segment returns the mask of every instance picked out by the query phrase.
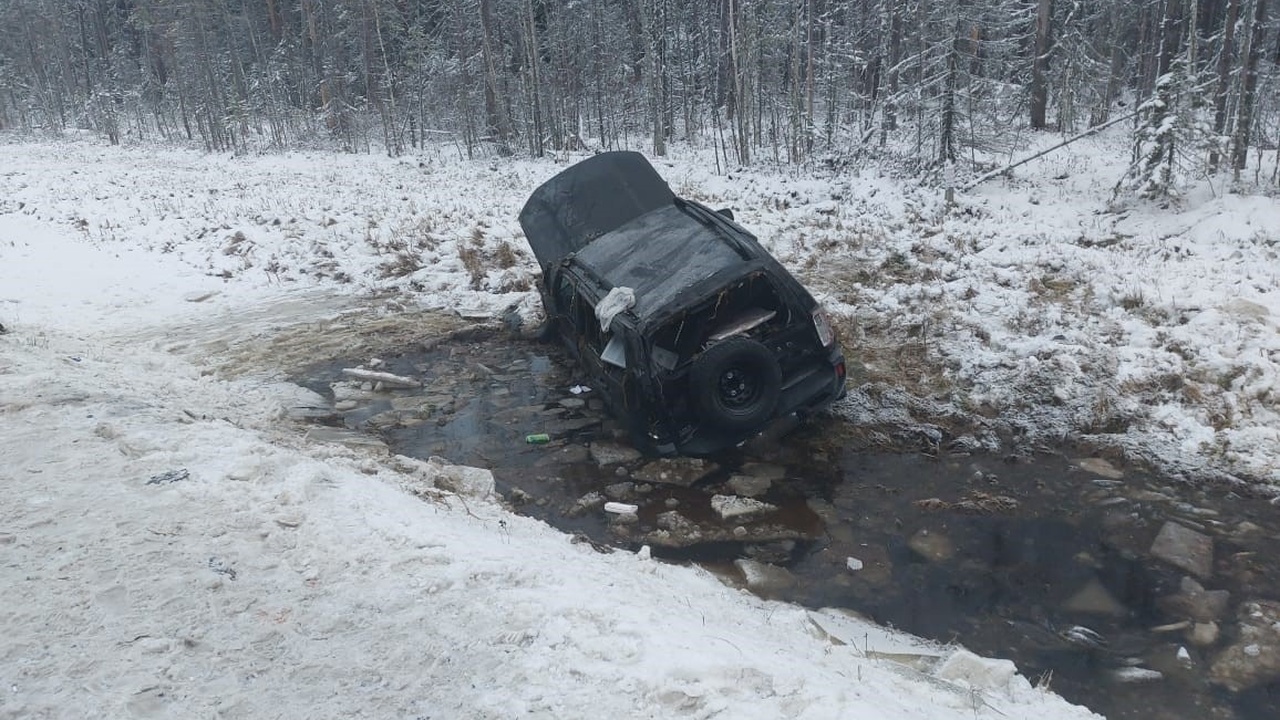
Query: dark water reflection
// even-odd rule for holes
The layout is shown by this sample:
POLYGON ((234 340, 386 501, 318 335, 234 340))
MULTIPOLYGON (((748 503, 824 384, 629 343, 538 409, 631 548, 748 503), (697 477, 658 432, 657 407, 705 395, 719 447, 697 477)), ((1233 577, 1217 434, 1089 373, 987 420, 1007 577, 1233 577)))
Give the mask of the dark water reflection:
MULTIPOLYGON (((671 506, 693 515, 743 461, 780 464, 784 475, 762 499, 783 507, 783 515, 816 539, 798 544, 788 565, 798 582, 785 598, 812 607, 842 606, 917 635, 964 645, 980 654, 1013 659, 1023 674, 1072 700, 1115 719, 1212 718, 1258 720, 1280 718, 1280 687, 1274 685, 1236 695, 1209 686, 1207 664, 1228 637, 1235 606, 1244 599, 1280 598, 1277 509, 1264 502, 1182 487, 1130 470, 1117 482, 1080 469, 1065 450, 1006 460, 993 457, 930 458, 922 455, 858 452, 842 438, 842 426, 834 419, 801 429, 780 443, 765 444, 719 458, 724 468, 690 489, 643 485, 638 492, 642 525, 671 506), (1150 544, 1164 522, 1173 517, 1215 536, 1217 565, 1205 587, 1231 591, 1231 607, 1218 645, 1200 649, 1189 643, 1184 630, 1155 630, 1181 619, 1162 613, 1157 599, 1177 592, 1183 573, 1149 556, 1150 544), (1163 673, 1159 681, 1117 682, 1116 673, 1134 666, 1163 673), (948 505, 967 498, 1008 498, 967 512, 948 505), (861 570, 850 571, 849 558, 862 562, 861 570), (1243 520, 1257 529, 1238 531, 1243 520)), ((590 442, 612 441, 617 431, 590 393, 569 392, 581 382, 554 351, 541 346, 482 339, 389 358, 385 369, 425 379, 422 390, 382 393, 340 413, 343 424, 376 432, 398 453, 482 466, 493 470, 500 490, 520 511, 602 543, 618 543, 602 513, 570 513, 578 498, 627 479, 642 460, 602 468, 587 453, 590 442), (550 445, 527 445, 526 433, 551 433, 550 445)), ((746 550, 738 543, 721 542, 667 555, 721 566, 746 550)), ((357 360, 325 362, 302 373, 299 382, 324 392, 357 360)))

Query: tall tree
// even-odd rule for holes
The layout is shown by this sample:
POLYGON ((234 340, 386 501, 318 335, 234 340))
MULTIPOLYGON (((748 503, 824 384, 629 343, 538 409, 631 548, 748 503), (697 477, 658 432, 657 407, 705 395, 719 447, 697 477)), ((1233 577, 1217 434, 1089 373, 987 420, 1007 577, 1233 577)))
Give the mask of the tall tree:
POLYGON ((1247 164, 1248 149, 1251 137, 1253 118, 1257 97, 1258 75, 1258 65, 1262 54, 1263 36, 1266 20, 1267 0, 1253 0, 1253 16, 1248 47, 1246 51, 1240 100, 1235 123, 1235 134, 1232 145, 1232 165, 1237 181, 1247 164))
POLYGON ((1032 76, 1030 96, 1030 125, 1033 130, 1045 130, 1049 90, 1047 75, 1053 40, 1052 24, 1053 14, 1053 0, 1037 0, 1035 20, 1032 76))

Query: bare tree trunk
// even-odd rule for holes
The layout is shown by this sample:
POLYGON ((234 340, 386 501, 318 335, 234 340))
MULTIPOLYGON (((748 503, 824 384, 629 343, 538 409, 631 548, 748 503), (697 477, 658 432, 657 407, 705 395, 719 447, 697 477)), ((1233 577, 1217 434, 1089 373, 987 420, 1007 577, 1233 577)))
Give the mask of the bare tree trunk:
POLYGON ((1053 40, 1051 23, 1053 6, 1051 0, 1038 0, 1034 38, 1034 54, 1032 72, 1030 115, 1030 127, 1035 130, 1043 130, 1046 126, 1048 95, 1048 86, 1047 75, 1053 40))
POLYGON ((496 141, 500 152, 504 154, 510 154, 509 142, 511 135, 510 121, 499 100, 499 94, 496 65, 494 60, 492 46, 492 20, 490 0, 480 0, 480 7, 482 38, 482 52, 485 74, 484 93, 485 109, 488 131, 496 141))
POLYGON ((1246 53, 1240 102, 1237 113, 1232 151, 1232 163, 1235 179, 1239 180, 1240 172, 1245 169, 1252 128, 1252 117, 1256 101, 1258 78, 1258 65, 1262 50, 1263 33, 1265 29, 1267 0, 1254 0, 1254 14, 1248 48, 1246 53))
POLYGON ((902 42, 903 38, 902 19, 902 11, 899 0, 890 0, 890 21, 888 47, 887 93, 884 105, 881 128, 880 143, 882 147, 886 144, 888 132, 897 131, 898 123, 897 107, 900 75, 900 65, 902 61, 902 42))
MULTIPOLYGON (((1225 137, 1227 118, 1227 104, 1231 81, 1231 70, 1234 53, 1235 33, 1239 15, 1240 0, 1228 0, 1227 11, 1217 65, 1217 81, 1214 100, 1215 111, 1214 118, 1214 135, 1220 138, 1225 137)), ((1220 163, 1219 140, 1215 139, 1215 145, 1210 154, 1209 161, 1211 171, 1216 172, 1220 163)))
POLYGON ((666 155, 665 142, 665 112, 663 106, 663 94, 662 89, 665 70, 661 65, 659 46, 660 39, 657 26, 658 22, 649 4, 650 0, 636 0, 636 10, 640 21, 642 37, 646 47, 645 64, 648 77, 647 88, 649 111, 652 134, 653 151, 655 155, 662 156, 666 155))

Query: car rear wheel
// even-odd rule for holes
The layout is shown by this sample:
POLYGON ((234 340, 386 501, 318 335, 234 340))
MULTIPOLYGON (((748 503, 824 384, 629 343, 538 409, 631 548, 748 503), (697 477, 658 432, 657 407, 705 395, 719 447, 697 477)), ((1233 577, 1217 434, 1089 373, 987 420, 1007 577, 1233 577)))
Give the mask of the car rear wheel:
POLYGON ((712 345, 695 360, 689 376, 691 398, 700 418, 705 422, 724 429, 736 431, 747 430, 762 424, 770 419, 780 396, 782 372, 772 353, 762 343, 743 337, 733 337, 712 345))

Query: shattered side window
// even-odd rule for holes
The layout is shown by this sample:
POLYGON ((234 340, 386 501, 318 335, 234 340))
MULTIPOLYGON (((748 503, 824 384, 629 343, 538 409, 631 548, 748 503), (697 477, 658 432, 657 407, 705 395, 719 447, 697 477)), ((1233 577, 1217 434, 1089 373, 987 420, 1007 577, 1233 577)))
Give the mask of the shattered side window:
POLYGON ((789 321, 787 306, 782 301, 765 273, 757 273, 723 289, 708 301, 674 318, 654 334, 654 360, 661 367, 671 370, 690 359, 709 344, 737 335, 766 336, 774 329, 789 321))

